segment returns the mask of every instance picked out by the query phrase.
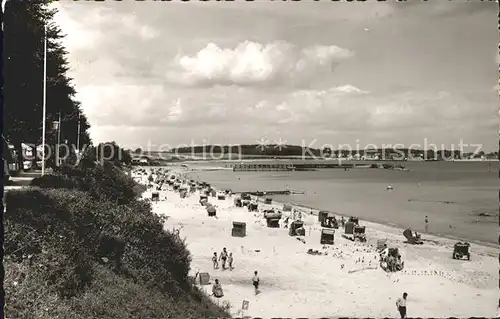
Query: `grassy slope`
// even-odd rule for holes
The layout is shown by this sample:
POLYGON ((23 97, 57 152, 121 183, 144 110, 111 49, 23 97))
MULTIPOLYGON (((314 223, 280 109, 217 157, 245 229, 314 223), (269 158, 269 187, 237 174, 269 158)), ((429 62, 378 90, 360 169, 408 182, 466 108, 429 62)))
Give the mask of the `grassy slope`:
POLYGON ((113 170, 105 171, 99 168, 85 173, 82 180, 69 175, 39 179, 34 183, 42 187, 10 192, 6 195, 8 211, 5 215, 5 277, 6 305, 5 310, 7 318, 86 318, 174 318, 230 317, 225 309, 216 305, 196 287, 189 284, 187 275, 191 258, 182 240, 163 229, 160 219, 152 213, 149 204, 134 199, 128 200, 122 196, 121 187, 124 193, 141 192, 140 188, 122 175, 114 175, 113 170), (96 188, 91 192, 80 190, 91 187, 96 188))

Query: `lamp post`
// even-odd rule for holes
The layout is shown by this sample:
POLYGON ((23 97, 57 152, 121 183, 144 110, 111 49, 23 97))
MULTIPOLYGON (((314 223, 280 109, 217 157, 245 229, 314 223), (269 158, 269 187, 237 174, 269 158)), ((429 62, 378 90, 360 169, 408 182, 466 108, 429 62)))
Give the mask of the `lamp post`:
POLYGON ((80 128, 81 130, 80 124, 81 126, 80 122, 81 118, 80 120, 80 111, 78 114, 78 124, 77 135, 78 133, 77 138, 77 150, 79 155, 80 145, 80 128))
POLYGON ((60 153, 59 148, 60 150, 60 146, 61 128, 61 112, 59 112, 58 127, 57 147, 57 155, 56 153, 57 166, 61 165, 60 164, 60 158, 59 160, 60 153))
POLYGON ((45 170, 45 146, 46 124, 46 84, 47 62, 47 24, 45 24, 44 29, 44 51, 43 74, 43 116, 42 123, 43 121, 42 128, 42 170, 41 174, 43 177, 45 170))

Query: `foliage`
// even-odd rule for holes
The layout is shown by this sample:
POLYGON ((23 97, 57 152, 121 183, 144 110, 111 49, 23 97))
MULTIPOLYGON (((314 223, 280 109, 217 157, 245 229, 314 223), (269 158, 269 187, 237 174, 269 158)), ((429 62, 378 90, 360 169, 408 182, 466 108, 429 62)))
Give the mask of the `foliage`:
MULTIPOLYGON (((152 213, 149 202, 136 200, 119 205, 103 199, 97 200, 89 193, 74 189, 34 189, 7 192, 7 212, 5 216, 5 250, 6 262, 11 263, 14 269, 23 269, 24 275, 14 274, 6 282, 23 281, 20 286, 7 286, 7 314, 11 317, 34 318, 56 318, 55 312, 60 311, 58 318, 104 317, 109 318, 145 317, 192 316, 203 317, 226 314, 225 310, 214 305, 199 291, 188 284, 187 276, 190 268, 191 256, 185 244, 177 234, 164 230, 160 217, 152 213), (46 303, 56 303, 45 313, 38 308, 46 303), (24 303, 24 298, 32 298, 33 302, 24 303), (22 276, 23 280, 13 278, 22 276)), ((60 173, 59 177, 69 177, 60 173)))
POLYGON ((103 201, 110 201, 117 204, 127 204, 136 200, 138 187, 134 180, 128 176, 120 169, 114 166, 112 162, 106 161, 101 165, 97 165, 93 163, 87 167, 83 167, 67 165, 62 165, 58 167, 54 175, 47 175, 33 179, 31 185, 46 188, 67 188, 71 189, 75 188, 86 192, 96 200, 103 201))
POLYGON ((92 146, 86 147, 84 154, 85 159, 90 162, 102 162, 106 161, 111 162, 115 165, 120 167, 124 164, 129 166, 131 163, 131 157, 130 152, 123 149, 119 146, 113 141, 111 142, 101 143, 96 147, 92 146))
POLYGON ((6 1, 4 16, 4 58, 3 66, 4 78, 8 78, 3 87, 4 99, 4 134, 15 145, 19 147, 21 142, 34 143, 40 143, 42 132, 43 71, 44 43, 44 26, 46 21, 48 26, 47 35, 48 42, 47 59, 47 129, 46 139, 48 144, 54 144, 57 138, 57 134, 50 126, 52 121, 57 121, 59 112, 61 112, 64 129, 60 131, 62 141, 67 139, 69 144, 76 145, 78 120, 81 126, 80 144, 89 144, 90 140, 87 130, 89 126, 86 117, 82 114, 79 120, 78 115, 81 111, 80 104, 74 99, 75 91, 71 83, 71 79, 66 75, 69 67, 66 58, 66 53, 60 42, 63 36, 61 30, 51 22, 56 10, 49 10, 46 5, 47 1, 6 1))

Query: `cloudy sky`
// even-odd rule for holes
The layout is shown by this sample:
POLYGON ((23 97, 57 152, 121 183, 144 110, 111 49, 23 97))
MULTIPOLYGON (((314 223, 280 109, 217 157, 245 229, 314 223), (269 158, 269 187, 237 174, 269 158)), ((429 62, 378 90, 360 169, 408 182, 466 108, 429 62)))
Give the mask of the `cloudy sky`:
POLYGON ((274 2, 265 0, 250 2, 232 2, 114 2, 58 2, 57 22, 67 37, 65 41, 77 95, 92 126, 91 135, 96 142, 113 140, 129 147, 166 144, 241 143, 252 144, 261 139, 314 146, 348 144, 418 144, 431 143, 449 145, 458 143, 481 144, 489 151, 498 148, 498 96, 495 86, 498 82, 498 3, 468 3, 437 1, 426 3, 419 1, 397 2, 333 3, 328 1, 274 2))

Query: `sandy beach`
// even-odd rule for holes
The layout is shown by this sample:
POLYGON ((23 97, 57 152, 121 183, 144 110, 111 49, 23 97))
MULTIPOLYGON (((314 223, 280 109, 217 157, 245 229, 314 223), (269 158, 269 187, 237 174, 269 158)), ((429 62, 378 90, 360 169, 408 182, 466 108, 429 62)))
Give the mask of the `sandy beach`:
MULTIPOLYGON (((152 204, 154 212, 167 218, 165 229, 178 229, 186 242, 193 258, 191 270, 193 276, 198 272, 210 273, 210 283, 219 278, 225 295, 216 302, 228 302, 231 306, 231 313, 236 317, 244 316, 269 318, 274 317, 399 317, 395 302, 404 292, 408 293, 408 317, 492 317, 496 315, 498 300, 498 249, 471 244, 471 261, 452 259, 453 245, 456 241, 423 234, 424 245, 412 245, 404 243, 403 230, 360 220, 360 224, 366 227, 367 243, 351 242, 342 237, 343 229, 335 230, 335 245, 324 246, 320 244, 321 227, 316 215, 304 215, 302 219, 305 223, 306 233, 302 238, 304 242, 288 235, 288 229, 266 227, 262 211, 273 206, 281 211, 282 203, 267 205, 259 202, 259 212, 249 212, 246 207, 235 207, 234 202, 235 195, 222 200, 210 196, 208 201, 217 207, 217 217, 209 217, 205 208, 199 202, 199 192, 189 193, 183 198, 167 184, 160 191, 160 201, 152 204), (388 247, 399 247, 405 266, 403 271, 388 273, 379 268, 379 255, 375 248, 377 239, 387 239, 388 247), (223 246, 234 255, 234 270, 213 269, 212 258, 214 252, 221 253, 223 246), (246 237, 231 237, 232 222, 246 222, 246 237), (254 271, 258 271, 260 278, 260 294, 255 295, 251 280, 254 271), (321 251, 324 255, 311 255, 306 252, 310 249, 321 251), (249 301, 248 310, 241 312, 243 300, 249 301)), ((154 190, 150 189, 142 196, 149 199, 154 190)), ((211 284, 202 287, 211 294, 211 284)), ((146 183, 147 176, 143 175, 141 181, 146 183)), ((286 217, 289 212, 282 213, 286 217)))

